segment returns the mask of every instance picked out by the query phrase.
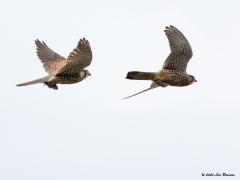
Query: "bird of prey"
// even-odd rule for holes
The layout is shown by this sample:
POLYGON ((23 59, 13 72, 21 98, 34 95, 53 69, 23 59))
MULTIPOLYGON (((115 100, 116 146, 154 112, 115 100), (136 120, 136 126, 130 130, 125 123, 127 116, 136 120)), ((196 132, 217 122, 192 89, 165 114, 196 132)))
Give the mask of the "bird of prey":
POLYGON ((142 91, 132 95, 125 98, 123 99, 126 99, 147 91, 160 86, 162 87, 173 86, 187 86, 197 81, 193 75, 187 74, 186 69, 187 69, 187 65, 192 56, 192 50, 190 45, 188 41, 182 33, 175 27, 171 25, 170 26, 166 26, 164 31, 168 39, 171 51, 171 52, 165 61, 162 68, 159 72, 147 72, 131 71, 127 73, 126 79, 137 80, 151 80, 152 82, 151 86, 148 88, 142 91))
POLYGON ((84 69, 86 67, 90 65, 92 60, 92 53, 90 45, 88 41, 84 38, 78 42, 77 46, 69 55, 67 59, 60 55, 55 52, 46 45, 43 41, 35 40, 35 43, 37 47, 36 50, 37 55, 41 61, 45 70, 49 74, 42 78, 38 79, 28 82, 17 84, 17 86, 25 86, 39 83, 43 83, 49 87, 56 90, 58 89, 57 84, 71 84, 80 82, 86 78, 91 75, 89 71, 84 69))

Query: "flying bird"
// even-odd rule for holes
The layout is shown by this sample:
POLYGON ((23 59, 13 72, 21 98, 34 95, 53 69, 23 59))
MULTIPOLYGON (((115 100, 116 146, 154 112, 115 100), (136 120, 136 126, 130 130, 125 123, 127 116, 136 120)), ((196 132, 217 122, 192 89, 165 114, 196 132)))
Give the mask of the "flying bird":
POLYGON ((171 25, 170 26, 166 26, 164 31, 168 39, 171 51, 171 52, 165 61, 162 68, 159 72, 149 72, 131 71, 127 73, 126 79, 135 80, 148 80, 152 81, 152 83, 150 87, 142 91, 127 97, 123 99, 126 99, 135 96, 139 94, 158 87, 161 86, 161 87, 174 86, 187 86, 193 83, 193 82, 197 82, 196 78, 192 75, 191 75, 186 72, 187 66, 187 65, 193 54, 192 49, 188 41, 184 35, 175 27, 171 25))
POLYGON ((17 86, 25 86, 39 83, 43 83, 50 88, 57 90, 58 88, 57 84, 71 84, 80 82, 86 78, 91 75, 89 71, 84 68, 90 65, 92 60, 92 51, 89 42, 84 38, 79 40, 76 48, 70 53, 67 59, 55 52, 46 45, 43 41, 35 40, 35 43, 37 47, 36 50, 37 55, 41 61, 45 70, 49 74, 42 78, 38 79, 28 82, 17 84, 17 86))

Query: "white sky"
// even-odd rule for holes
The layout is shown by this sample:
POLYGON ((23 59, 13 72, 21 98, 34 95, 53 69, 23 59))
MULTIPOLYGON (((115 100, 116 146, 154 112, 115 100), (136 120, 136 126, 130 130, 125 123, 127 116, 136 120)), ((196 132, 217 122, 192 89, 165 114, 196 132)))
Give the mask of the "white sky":
POLYGON ((238 1, 203 0, 199 1, 185 0, 178 1, 146 0, 97 1, 92 0, 84 1, 80 0, 56 1, 43 0, 39 1, 9 0, 0 3, 0 16, 1 30, 0 39, 1 59, 0 128, 0 179, 7 180, 80 180, 143 180, 176 179, 195 180, 202 179, 201 173, 233 173, 237 175, 228 179, 236 179, 240 176, 239 109, 240 98, 239 71, 240 62, 239 57, 240 27, 239 20, 240 14, 238 1), (15 84, 45 76, 46 75, 36 55, 34 39, 44 40, 54 50, 66 58, 81 37, 85 37, 90 41, 93 52, 93 61, 89 69, 92 75, 81 83, 70 85, 59 85, 59 91, 52 90, 42 85, 37 85, 19 88, 15 84), (196 77, 198 82, 188 87, 180 88, 172 87, 158 88, 125 101, 120 101, 124 97, 148 87, 150 82, 125 80, 126 73, 131 70, 158 71, 170 51, 167 39, 163 32, 165 25, 174 25, 182 31, 191 43, 194 55, 188 66, 188 72, 196 77))

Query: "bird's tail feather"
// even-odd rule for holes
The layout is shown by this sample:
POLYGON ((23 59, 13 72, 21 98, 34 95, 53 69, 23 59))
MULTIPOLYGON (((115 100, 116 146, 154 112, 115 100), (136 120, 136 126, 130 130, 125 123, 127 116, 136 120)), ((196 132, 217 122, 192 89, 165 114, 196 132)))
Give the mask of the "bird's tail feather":
POLYGON ((31 81, 18 84, 15 86, 25 86, 34 84, 47 82, 50 78, 50 76, 47 76, 45 77, 31 81))
POLYGON ((123 100, 127 99, 142 93, 148 91, 157 87, 159 86, 152 86, 148 88, 139 92, 132 95, 126 97, 121 100, 123 100))
POLYGON ((157 73, 149 72, 145 72, 135 71, 131 71, 127 73, 126 79, 139 80, 154 80, 154 78, 156 74, 157 73))

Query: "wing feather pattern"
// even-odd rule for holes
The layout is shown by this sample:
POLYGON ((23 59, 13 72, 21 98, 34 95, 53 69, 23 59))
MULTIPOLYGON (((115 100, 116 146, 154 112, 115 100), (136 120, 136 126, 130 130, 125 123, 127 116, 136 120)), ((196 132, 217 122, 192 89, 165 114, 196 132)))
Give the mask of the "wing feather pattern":
POLYGON ((62 72, 68 73, 72 73, 79 72, 83 69, 91 64, 92 58, 92 51, 89 42, 84 38, 79 40, 77 47, 69 54, 69 55, 67 59, 67 64, 56 74, 64 73, 62 72))
POLYGON ((51 75, 56 73, 57 72, 63 67, 66 65, 66 59, 62 56, 57 53, 51 49, 42 41, 42 42, 37 39, 35 41, 36 47, 37 45, 36 52, 39 58, 43 64, 43 66, 46 72, 51 75))
POLYGON ((187 66, 188 63, 192 56, 192 50, 190 45, 188 41, 182 33, 175 27, 171 25, 168 27, 164 30, 169 42, 171 52, 165 61, 163 67, 163 69, 168 69, 175 70, 179 71, 186 72, 187 66))

